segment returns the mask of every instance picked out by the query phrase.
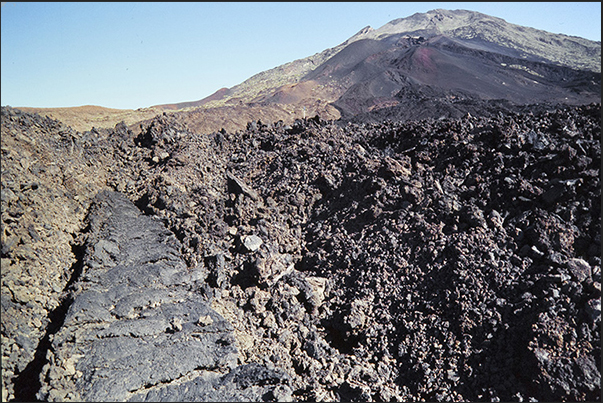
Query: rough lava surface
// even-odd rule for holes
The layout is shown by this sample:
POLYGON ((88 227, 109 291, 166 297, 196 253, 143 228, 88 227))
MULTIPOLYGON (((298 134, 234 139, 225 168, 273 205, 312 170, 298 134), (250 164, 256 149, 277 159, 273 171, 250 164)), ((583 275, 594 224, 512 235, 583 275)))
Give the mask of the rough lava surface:
POLYGON ((324 121, 317 117, 292 123, 250 121, 245 131, 202 133, 191 130, 177 116, 159 115, 135 134, 124 125, 80 134, 50 119, 2 107, 2 400, 64 400, 199 401, 218 400, 376 401, 600 401, 601 252, 600 104, 493 110, 487 115, 437 119, 437 106, 426 120, 324 121))

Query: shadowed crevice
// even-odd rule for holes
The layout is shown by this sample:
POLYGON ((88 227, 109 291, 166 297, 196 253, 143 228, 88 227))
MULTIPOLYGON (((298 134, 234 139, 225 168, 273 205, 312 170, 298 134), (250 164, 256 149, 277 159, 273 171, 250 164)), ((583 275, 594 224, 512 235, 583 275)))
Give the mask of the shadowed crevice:
POLYGON ((86 245, 72 244, 72 252, 76 260, 71 267, 71 275, 63 291, 59 306, 49 313, 48 317, 49 321, 46 331, 39 343, 34 354, 34 358, 16 378, 14 383, 15 397, 12 401, 23 402, 33 402, 42 401, 36 396, 41 387, 40 376, 44 367, 48 362, 47 353, 51 346, 50 336, 55 334, 62 327, 67 313, 73 301, 73 296, 71 296, 69 291, 72 285, 77 281, 81 274, 83 269, 83 261, 86 249, 86 245))

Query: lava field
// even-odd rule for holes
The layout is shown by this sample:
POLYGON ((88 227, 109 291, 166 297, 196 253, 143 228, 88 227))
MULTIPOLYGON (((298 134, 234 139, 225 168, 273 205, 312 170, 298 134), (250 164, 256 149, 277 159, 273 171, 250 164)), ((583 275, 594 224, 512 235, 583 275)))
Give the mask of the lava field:
MULTIPOLYGON (((501 110, 490 115, 408 121, 351 122, 302 119, 291 125, 256 121, 235 132, 195 133, 175 116, 160 115, 134 133, 124 125, 80 133, 47 118, 2 107, 2 338, 3 400, 74 400, 101 395, 89 388, 133 371, 141 378, 152 372, 148 379, 103 398, 123 400, 219 398, 312 401, 601 401, 601 181, 600 104, 516 111, 501 110), (118 373, 104 371, 113 354, 133 357, 156 340, 166 340, 178 361, 177 369, 139 368, 129 357, 118 373), (148 287, 168 296, 127 304, 128 314, 114 301, 101 313, 89 307, 76 316, 93 289, 98 298, 120 298, 120 292, 141 293, 148 287), (188 337, 225 348, 228 355, 208 364, 193 351, 178 351, 173 344, 188 337), (171 266, 179 282, 164 277, 147 286, 151 273, 137 271, 138 257, 155 251, 166 254, 146 260, 171 266), (153 246, 139 225, 142 220, 153 220, 153 246), (114 337, 123 342, 117 350, 102 350, 114 337), (103 201, 107 190, 121 193, 113 202, 103 201), (85 351, 99 353, 99 360, 86 359, 85 351), (190 395, 188 387, 207 394, 190 395)), ((210 349, 182 341, 182 347, 210 349)))

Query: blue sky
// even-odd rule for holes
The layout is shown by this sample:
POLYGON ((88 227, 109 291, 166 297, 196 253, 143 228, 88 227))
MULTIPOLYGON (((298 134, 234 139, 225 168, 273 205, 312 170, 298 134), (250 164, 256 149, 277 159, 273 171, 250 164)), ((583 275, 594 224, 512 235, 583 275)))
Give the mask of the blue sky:
POLYGON ((601 2, 595 2, 485 2, 439 2, 411 2, 219 3, 160 3, 39 3, 3 2, 1 9, 1 104, 14 106, 57 107, 96 105, 114 108, 134 109, 159 104, 199 100, 223 87, 231 87, 260 72, 294 60, 306 57, 341 43, 367 25, 377 29, 391 20, 438 8, 471 10, 502 18, 511 23, 601 41, 601 2))

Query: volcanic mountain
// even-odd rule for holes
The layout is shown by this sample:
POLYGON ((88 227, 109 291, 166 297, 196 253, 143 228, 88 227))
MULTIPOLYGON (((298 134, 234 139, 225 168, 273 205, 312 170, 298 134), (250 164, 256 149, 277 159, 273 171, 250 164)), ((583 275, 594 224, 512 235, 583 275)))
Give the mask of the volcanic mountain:
MULTIPOLYGON (((249 120, 278 121, 291 125, 296 118, 318 115, 324 119, 352 119, 369 120, 390 117, 403 120, 426 118, 459 117, 467 113, 484 114, 493 108, 517 109, 518 105, 543 104, 584 104, 600 101, 601 43, 582 38, 553 33, 508 23, 502 19, 471 11, 438 9, 394 20, 377 29, 366 27, 339 45, 306 58, 297 60, 260 73, 231 88, 223 88, 201 100, 153 106, 147 110, 179 114, 194 130, 209 132, 224 129, 231 131, 243 129, 249 120)), ((124 117, 121 112, 114 122, 110 119, 87 119, 98 127, 112 127, 124 117)), ((70 124, 70 117, 44 110, 46 114, 70 124)), ((130 112, 141 120, 151 118, 139 110, 130 112)), ((138 120, 134 117, 126 121, 133 129, 139 126, 128 121, 138 120)))
MULTIPOLYGON (((259 74, 228 90, 222 89, 213 95, 197 102, 205 108, 253 104, 303 106, 313 115, 317 105, 331 104, 344 116, 348 117, 369 111, 398 106, 411 109, 426 99, 436 101, 431 111, 415 117, 438 117, 445 105, 487 100, 505 100, 514 105, 520 105, 547 102, 551 103, 580 104, 600 100, 601 43, 507 23, 502 19, 471 11, 439 9, 394 20, 377 30, 367 27, 341 44, 310 57, 292 62, 259 74)), ((189 106, 193 103, 184 103, 175 105, 189 106)))

